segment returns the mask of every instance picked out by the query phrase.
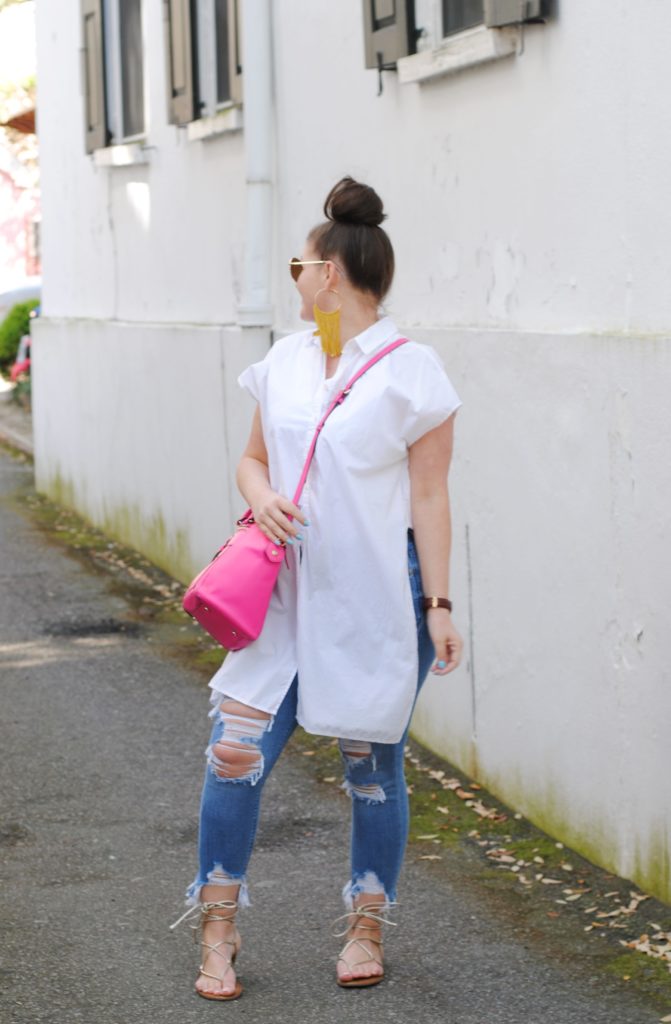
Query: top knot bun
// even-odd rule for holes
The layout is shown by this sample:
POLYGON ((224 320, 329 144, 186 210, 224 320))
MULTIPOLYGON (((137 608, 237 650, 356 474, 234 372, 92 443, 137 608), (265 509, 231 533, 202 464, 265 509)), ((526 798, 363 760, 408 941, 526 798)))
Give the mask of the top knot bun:
POLYGON ((324 206, 324 214, 329 221, 346 224, 361 225, 376 227, 380 225, 385 218, 382 201, 373 188, 355 181, 349 175, 340 180, 332 189, 326 199, 324 206))
POLYGON ((332 261, 350 285, 380 303, 391 287, 394 273, 394 254, 390 240, 381 224, 385 217, 381 199, 373 188, 355 181, 349 176, 340 180, 331 190, 324 204, 325 221, 313 228, 306 238, 311 250, 323 261, 332 261))

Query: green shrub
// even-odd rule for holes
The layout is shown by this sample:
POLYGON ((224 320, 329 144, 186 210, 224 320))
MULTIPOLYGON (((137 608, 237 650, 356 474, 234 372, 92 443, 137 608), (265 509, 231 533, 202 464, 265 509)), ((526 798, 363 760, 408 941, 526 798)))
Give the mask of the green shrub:
POLYGON ((15 360, 21 337, 29 331, 30 313, 40 302, 36 299, 14 304, 0 325, 0 368, 8 369, 15 360))

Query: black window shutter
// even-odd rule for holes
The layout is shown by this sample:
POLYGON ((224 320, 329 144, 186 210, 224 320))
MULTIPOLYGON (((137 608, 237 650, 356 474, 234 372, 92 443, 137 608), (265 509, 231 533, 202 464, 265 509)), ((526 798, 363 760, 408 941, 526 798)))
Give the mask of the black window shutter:
POLYGON ((369 68, 377 68, 383 65, 393 64, 399 59, 415 51, 413 4, 412 0, 364 0, 365 66, 369 68))
POLYGON ((490 28, 522 23, 526 21, 539 19, 542 15, 542 0, 484 0, 485 24, 490 28))
POLYGON ((193 50, 193 42, 195 35, 192 14, 191 0, 167 0, 167 13, 168 97, 169 121, 174 124, 186 124, 195 119, 194 63, 193 50))
POLYGON ((107 146, 109 141, 106 110, 102 0, 82 0, 83 54, 85 137, 86 152, 91 153, 95 150, 107 146))

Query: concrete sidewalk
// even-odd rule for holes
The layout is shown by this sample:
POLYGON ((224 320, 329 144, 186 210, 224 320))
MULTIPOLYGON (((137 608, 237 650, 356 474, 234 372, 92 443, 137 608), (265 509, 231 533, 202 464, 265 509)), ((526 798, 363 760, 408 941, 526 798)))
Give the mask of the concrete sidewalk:
POLYGON ((199 955, 185 928, 171 934, 167 927, 182 911, 182 892, 194 874, 197 807, 208 727, 205 679, 163 656, 159 636, 105 580, 51 545, 33 525, 15 498, 31 488, 31 467, 0 451, 0 742, 4 757, 0 833, 2 937, 0 1020, 4 1023, 188 1024, 225 1016, 249 1022, 418 1022, 424 1024, 653 1024, 661 1016, 631 993, 592 975, 589 965, 569 946, 540 941, 497 909, 496 900, 455 873, 446 874, 411 856, 403 878, 398 924, 387 939, 387 980, 377 989, 343 992, 333 982, 338 941, 330 937, 332 919, 342 912, 338 893, 347 876, 347 803, 341 795, 317 785, 304 758, 286 753, 268 784, 258 844, 249 876, 253 906, 240 917, 244 945, 239 964, 245 995, 235 1004, 206 1003, 191 993, 199 955))
POLYGON ((7 384, 0 377, 0 442, 7 444, 27 455, 33 455, 33 434, 31 413, 20 406, 9 397, 9 393, 2 385, 7 384))

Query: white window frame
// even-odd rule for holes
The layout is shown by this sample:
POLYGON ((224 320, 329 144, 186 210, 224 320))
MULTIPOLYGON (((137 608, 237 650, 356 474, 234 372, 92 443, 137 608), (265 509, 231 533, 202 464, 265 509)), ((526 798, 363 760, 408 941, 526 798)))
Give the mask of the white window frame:
MULTIPOLYGON (((103 0, 103 43, 105 66, 107 117, 107 123, 111 138, 110 146, 116 146, 144 142, 147 136, 147 102, 146 63, 143 59, 143 115, 144 127, 142 132, 125 136, 123 128, 123 94, 119 0, 103 0)), ((145 0, 141 0, 142 33, 145 38, 145 0)))

